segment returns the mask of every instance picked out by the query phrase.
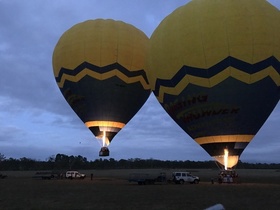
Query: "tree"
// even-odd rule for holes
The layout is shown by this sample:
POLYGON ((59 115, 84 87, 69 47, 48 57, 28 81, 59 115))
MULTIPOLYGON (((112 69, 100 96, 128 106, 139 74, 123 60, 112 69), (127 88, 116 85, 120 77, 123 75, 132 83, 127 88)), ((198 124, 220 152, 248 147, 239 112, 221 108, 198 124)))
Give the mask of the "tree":
POLYGON ((58 169, 69 169, 69 157, 67 155, 63 154, 57 154, 55 158, 55 167, 58 169))
POLYGON ((52 155, 50 156, 45 160, 48 162, 55 162, 55 155, 52 155))
POLYGON ((0 153, 0 162, 5 160, 7 158, 3 155, 5 154, 0 153))

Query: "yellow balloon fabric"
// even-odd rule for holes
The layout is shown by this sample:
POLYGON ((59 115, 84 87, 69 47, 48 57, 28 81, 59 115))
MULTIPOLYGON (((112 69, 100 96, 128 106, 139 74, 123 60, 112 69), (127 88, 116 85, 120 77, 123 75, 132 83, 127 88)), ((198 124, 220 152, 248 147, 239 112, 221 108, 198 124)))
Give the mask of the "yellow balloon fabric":
POLYGON ((229 159, 230 168, 236 164, 240 155, 261 127, 279 101, 280 93, 280 14, 279 10, 264 0, 193 0, 187 4, 177 9, 165 18, 156 29, 150 38, 149 53, 147 65, 148 69, 148 78, 152 89, 159 102, 176 123, 213 157, 223 164, 224 149, 229 151, 229 159))
POLYGON ((53 52, 53 70, 56 81, 64 97, 75 112, 96 137, 101 138, 103 142, 103 147, 107 147, 114 137, 132 118, 140 109, 150 95, 150 88, 144 67, 146 61, 149 39, 142 31, 131 25, 123 22, 109 19, 97 19, 95 20, 89 20, 75 25, 65 32, 60 38, 53 52))
MULTIPOLYGON (((149 80, 152 90, 155 90, 155 83, 157 78, 166 79, 171 79, 178 70, 185 65, 199 68, 206 69, 216 64, 226 57, 230 56, 252 64, 256 63, 273 55, 276 59, 280 60, 280 19, 279 10, 264 0, 194 0, 177 9, 163 20, 153 33, 150 39, 150 50, 148 62, 149 70, 148 74, 149 80)), ((272 67, 268 67, 266 70, 253 75, 249 75, 239 71, 229 66, 226 70, 210 78, 203 78, 194 76, 190 76, 181 81, 176 88, 165 87, 161 87, 157 96, 160 102, 162 102, 164 93, 177 95, 190 83, 205 87, 212 87, 229 77, 233 77, 244 82, 249 84, 259 80, 269 75, 279 87, 280 83, 280 78, 272 67)))
MULTIPOLYGON (((101 67, 114 63, 118 63, 130 71, 136 71, 140 69, 144 69, 145 60, 147 55, 148 37, 143 32, 131 25, 123 22, 109 19, 106 20, 102 19, 98 19, 94 20, 89 20, 79 24, 74 25, 71 29, 67 30, 61 37, 56 46, 53 55, 53 68, 55 77, 58 77, 62 67, 69 69, 74 69, 79 65, 85 61, 95 65, 101 67)), ((90 72, 91 76, 103 80, 110 77, 115 76, 115 73, 124 81, 131 83, 136 81, 140 81, 144 89, 148 89, 150 88, 146 81, 141 77, 128 77, 120 73, 113 72, 109 72, 105 74, 99 75, 96 73, 90 72)), ((66 76, 57 84, 62 87, 65 80, 69 80, 76 81, 82 78, 88 72, 84 72, 83 75, 73 77, 64 75, 66 76)))

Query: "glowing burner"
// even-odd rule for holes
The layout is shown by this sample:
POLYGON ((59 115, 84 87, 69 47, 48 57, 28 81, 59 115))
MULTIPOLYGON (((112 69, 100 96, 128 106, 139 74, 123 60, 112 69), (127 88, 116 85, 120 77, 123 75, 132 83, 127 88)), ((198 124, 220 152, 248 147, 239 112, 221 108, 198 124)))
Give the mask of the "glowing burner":
POLYGON ((229 152, 228 149, 224 149, 224 166, 226 171, 228 167, 228 156, 229 152))

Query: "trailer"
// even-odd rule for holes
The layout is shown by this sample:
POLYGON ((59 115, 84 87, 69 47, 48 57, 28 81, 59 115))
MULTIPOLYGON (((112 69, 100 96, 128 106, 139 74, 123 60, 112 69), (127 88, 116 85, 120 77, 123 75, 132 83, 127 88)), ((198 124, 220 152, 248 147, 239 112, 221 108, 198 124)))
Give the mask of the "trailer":
POLYGON ((155 184, 157 182, 166 182, 166 174, 164 173, 160 173, 160 175, 156 176, 157 177, 151 175, 147 173, 131 173, 129 176, 129 182, 137 182, 139 186, 140 185, 155 184))
POLYGON ((57 179, 59 178, 59 174, 57 173, 52 172, 48 171, 38 171, 40 172, 36 172, 33 177, 32 175, 33 180, 34 179, 48 179, 48 180, 56 178, 57 179))

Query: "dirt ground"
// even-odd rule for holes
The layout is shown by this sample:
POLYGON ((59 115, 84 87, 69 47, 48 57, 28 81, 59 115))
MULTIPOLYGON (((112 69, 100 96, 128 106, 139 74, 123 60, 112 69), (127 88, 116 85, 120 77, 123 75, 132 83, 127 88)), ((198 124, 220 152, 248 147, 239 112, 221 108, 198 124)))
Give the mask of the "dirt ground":
POLYGON ((88 177, 83 180, 69 180, 65 179, 57 180, 35 180, 30 177, 36 172, 0 172, 7 174, 8 178, 0 180, 0 210, 13 209, 92 209, 98 210, 109 209, 117 210, 158 209, 204 209, 218 203, 222 204, 227 209, 279 209, 280 205, 280 170, 237 170, 239 177, 238 183, 232 184, 219 184, 215 181, 213 185, 210 179, 217 177, 218 170, 196 169, 193 170, 189 169, 158 169, 152 170, 150 169, 142 170, 99 170, 83 171, 88 177), (182 185, 163 183, 157 183, 154 185, 140 185, 128 182, 129 173, 148 173, 155 176, 160 172, 165 172, 167 176, 171 176, 172 171, 189 171, 201 178, 201 182, 198 185, 186 183, 182 185), (92 172, 93 180, 89 177, 92 172))

